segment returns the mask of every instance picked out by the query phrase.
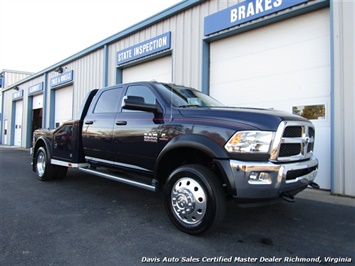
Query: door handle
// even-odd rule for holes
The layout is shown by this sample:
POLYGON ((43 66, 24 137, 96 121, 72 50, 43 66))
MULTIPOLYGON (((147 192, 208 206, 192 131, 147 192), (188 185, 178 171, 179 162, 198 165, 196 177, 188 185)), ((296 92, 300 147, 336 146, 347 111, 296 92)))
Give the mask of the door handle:
POLYGON ((85 121, 85 124, 87 125, 91 125, 95 122, 93 121, 85 121))
POLYGON ((127 125, 127 121, 116 121, 116 125, 127 125))

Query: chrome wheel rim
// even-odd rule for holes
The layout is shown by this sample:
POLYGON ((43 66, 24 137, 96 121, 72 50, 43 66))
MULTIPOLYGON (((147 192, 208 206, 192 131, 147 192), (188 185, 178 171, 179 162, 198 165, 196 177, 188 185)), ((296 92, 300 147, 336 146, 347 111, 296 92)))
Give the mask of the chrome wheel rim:
POLYGON ((37 172, 37 174, 41 177, 43 176, 45 171, 46 165, 46 158, 44 153, 42 152, 41 152, 38 154, 36 166, 37 172))
POLYGON ((206 194, 204 190, 200 184, 193 179, 185 177, 180 179, 174 184, 171 195, 171 203, 174 211, 179 220, 185 223, 192 225, 199 223, 203 218, 206 212, 207 204, 207 199, 206 194))

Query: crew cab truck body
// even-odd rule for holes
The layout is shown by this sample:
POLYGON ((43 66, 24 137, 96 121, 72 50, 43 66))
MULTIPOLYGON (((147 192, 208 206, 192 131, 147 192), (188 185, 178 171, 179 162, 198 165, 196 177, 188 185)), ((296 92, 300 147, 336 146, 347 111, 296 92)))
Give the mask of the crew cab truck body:
POLYGON ((163 189, 166 211, 172 222, 181 230, 190 234, 202 233, 221 222, 224 216, 226 199, 235 198, 239 204, 264 203, 282 198, 293 202, 293 196, 308 186, 319 187, 313 181, 317 175, 318 161, 313 155, 315 131, 311 122, 299 116, 273 110, 225 107, 214 99, 194 89, 174 85, 155 82, 136 82, 90 91, 83 105, 80 116, 77 120, 67 122, 54 130, 41 129, 34 132, 32 152, 33 156, 33 169, 40 180, 46 180, 65 177, 68 168, 77 168, 85 172, 153 191, 163 189))

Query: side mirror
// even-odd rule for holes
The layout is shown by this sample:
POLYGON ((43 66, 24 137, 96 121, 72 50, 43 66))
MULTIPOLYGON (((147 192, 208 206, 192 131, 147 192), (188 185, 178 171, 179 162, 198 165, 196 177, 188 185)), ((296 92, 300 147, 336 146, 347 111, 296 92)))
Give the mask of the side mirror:
POLYGON ((161 109, 160 108, 157 104, 148 104, 144 102, 144 98, 139 96, 125 96, 123 99, 123 104, 122 108, 128 110, 133 110, 149 112, 157 114, 162 113, 161 109))

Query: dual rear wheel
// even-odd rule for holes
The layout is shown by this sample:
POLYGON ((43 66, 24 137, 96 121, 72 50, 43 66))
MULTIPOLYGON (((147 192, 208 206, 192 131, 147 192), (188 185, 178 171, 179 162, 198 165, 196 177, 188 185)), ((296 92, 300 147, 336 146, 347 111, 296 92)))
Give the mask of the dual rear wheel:
POLYGON ((67 173, 67 167, 53 165, 50 163, 50 159, 47 151, 44 147, 40 147, 37 151, 35 157, 35 168, 38 179, 42 181, 45 181, 53 179, 61 179, 65 177, 67 173))

